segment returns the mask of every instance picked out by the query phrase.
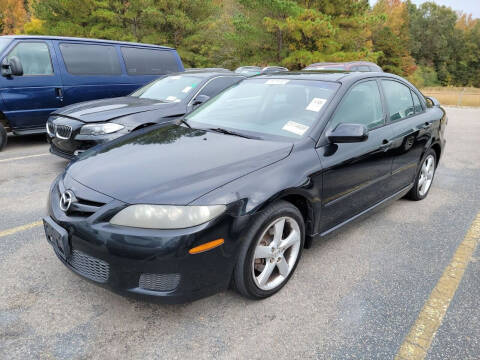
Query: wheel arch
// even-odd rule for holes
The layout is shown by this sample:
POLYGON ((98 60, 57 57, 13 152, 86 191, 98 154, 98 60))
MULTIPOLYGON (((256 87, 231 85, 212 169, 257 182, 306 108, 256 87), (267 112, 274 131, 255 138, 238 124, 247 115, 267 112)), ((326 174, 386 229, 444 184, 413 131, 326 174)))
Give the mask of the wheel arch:
POLYGON ((434 143, 433 145, 432 143, 431 150, 432 148, 435 152, 436 156, 436 163, 435 165, 437 168, 439 161, 442 151, 441 147, 439 143, 434 143))

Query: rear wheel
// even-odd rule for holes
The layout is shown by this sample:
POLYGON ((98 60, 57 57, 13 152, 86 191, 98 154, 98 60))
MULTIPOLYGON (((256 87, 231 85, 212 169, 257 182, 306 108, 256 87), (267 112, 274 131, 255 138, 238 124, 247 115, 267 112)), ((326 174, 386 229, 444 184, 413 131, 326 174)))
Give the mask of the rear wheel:
POLYGON ((423 160, 421 167, 417 175, 414 185, 408 194, 408 198, 418 201, 423 199, 427 196, 432 184, 435 173, 436 167, 436 154, 434 150, 430 149, 427 153, 423 160))
POLYGON ((235 286, 242 295, 255 299, 260 299, 268 297, 279 291, 286 283, 292 275, 300 259, 304 244, 304 220, 299 210, 289 202, 280 201, 265 209, 255 221, 247 235, 234 271, 234 278, 235 286))
POLYGON ((7 133, 3 125, 1 123, 0 126, 0 150, 1 152, 6 145, 7 143, 7 133))

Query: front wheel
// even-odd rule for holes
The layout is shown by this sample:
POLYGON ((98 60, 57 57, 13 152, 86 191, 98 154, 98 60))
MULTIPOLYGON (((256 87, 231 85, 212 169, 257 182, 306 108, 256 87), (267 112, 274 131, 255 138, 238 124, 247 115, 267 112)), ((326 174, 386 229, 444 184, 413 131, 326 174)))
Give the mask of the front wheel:
POLYGON ((427 196, 432 184, 435 173, 436 167, 436 154, 434 150, 430 149, 427 153, 423 160, 421 167, 417 175, 414 185, 408 194, 408 198, 418 201, 423 199, 427 196))
POLYGON ((286 201, 280 201, 265 209, 258 217, 248 232, 237 262, 234 273, 234 282, 237 289, 242 295, 254 299, 260 299, 268 297, 279 291, 286 283, 292 275, 300 259, 304 244, 305 232, 304 220, 298 208, 286 201))

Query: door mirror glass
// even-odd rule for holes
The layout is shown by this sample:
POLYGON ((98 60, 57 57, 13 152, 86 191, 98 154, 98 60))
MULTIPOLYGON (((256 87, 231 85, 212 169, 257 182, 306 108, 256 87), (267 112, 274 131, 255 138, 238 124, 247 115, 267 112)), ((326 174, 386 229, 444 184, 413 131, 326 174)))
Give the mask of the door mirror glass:
POLYGON ((194 106, 198 106, 204 103, 210 99, 210 97, 209 96, 200 94, 194 100, 192 105, 194 106))
POLYGON ((366 126, 361 124, 345 123, 340 123, 336 128, 327 135, 328 140, 332 143, 349 143, 362 142, 368 140, 368 131, 366 126))
POLYGON ((13 56, 9 58, 4 58, 1 65, 1 75, 6 77, 11 76, 22 76, 23 74, 23 68, 21 63, 18 57, 14 56, 13 56))

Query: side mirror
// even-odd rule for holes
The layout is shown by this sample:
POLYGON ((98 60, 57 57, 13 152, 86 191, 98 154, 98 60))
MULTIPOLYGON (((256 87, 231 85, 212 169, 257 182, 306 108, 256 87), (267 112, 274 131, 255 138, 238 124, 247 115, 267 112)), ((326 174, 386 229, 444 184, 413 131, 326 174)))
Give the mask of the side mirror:
POLYGON ((427 103, 427 107, 439 107, 440 105, 439 101, 434 97, 428 96, 425 97, 427 103))
POLYGON ((328 140, 332 143, 349 143, 362 142, 368 139, 368 130, 364 125, 360 124, 345 123, 341 123, 336 126, 336 128, 327 135, 328 140))
POLYGON ((192 105, 194 106, 198 106, 204 103, 210 99, 210 97, 206 95, 198 95, 193 101, 192 105))
POLYGON ((5 58, 4 58, 1 64, 1 75, 6 77, 13 76, 22 76, 23 74, 23 68, 21 63, 18 57, 14 56, 9 59, 5 58))

